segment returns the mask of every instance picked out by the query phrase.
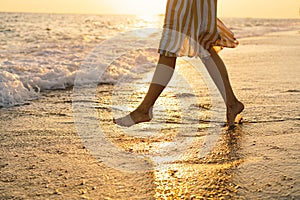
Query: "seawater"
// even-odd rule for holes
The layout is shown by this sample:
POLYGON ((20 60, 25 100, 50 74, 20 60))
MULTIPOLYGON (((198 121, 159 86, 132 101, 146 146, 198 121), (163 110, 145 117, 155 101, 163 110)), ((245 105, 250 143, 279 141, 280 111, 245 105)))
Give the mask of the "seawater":
MULTIPOLYGON (((147 17, 124 15, 88 15, 66 14, 45 14, 23 13, 0 13, 0 107, 9 107, 24 104, 33 99, 39 98, 40 92, 47 90, 65 89, 73 86, 77 73, 85 73, 80 70, 80 66, 84 63, 94 49, 108 40, 115 41, 111 38, 116 38, 117 47, 132 45, 133 49, 135 45, 135 37, 131 37, 131 41, 122 44, 122 40, 117 41, 118 36, 123 33, 135 30, 140 30, 146 28, 161 28, 163 24, 163 16, 147 17)), ((225 23, 235 34, 238 39, 248 37, 258 36, 277 31, 298 30, 300 27, 300 20, 296 19, 264 19, 242 18, 221 18, 225 23)), ((103 82, 113 83, 121 76, 128 73, 132 66, 137 65, 143 65, 139 69, 141 72, 150 65, 155 65, 155 56, 146 52, 140 51, 132 51, 126 56, 117 60, 113 63, 113 67, 104 75, 103 82)), ((108 54, 117 51, 114 43, 105 46, 108 50, 108 54)), ((93 73, 83 75, 88 79, 93 73)), ((157 40, 159 40, 159 34, 156 34, 157 40)), ((149 34, 149 40, 154 38, 149 34)))

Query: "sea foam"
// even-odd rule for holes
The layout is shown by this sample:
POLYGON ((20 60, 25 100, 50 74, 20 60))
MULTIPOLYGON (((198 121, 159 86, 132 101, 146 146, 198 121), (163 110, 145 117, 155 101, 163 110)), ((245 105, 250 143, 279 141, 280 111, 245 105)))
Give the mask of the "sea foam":
POLYGON ((7 107, 25 104, 26 103, 30 100, 35 99, 37 98, 39 93, 39 88, 36 92, 30 85, 24 85, 17 74, 13 74, 9 72, 5 71, 0 71, 0 89, 1 87, 0 94, 0 107, 7 107))

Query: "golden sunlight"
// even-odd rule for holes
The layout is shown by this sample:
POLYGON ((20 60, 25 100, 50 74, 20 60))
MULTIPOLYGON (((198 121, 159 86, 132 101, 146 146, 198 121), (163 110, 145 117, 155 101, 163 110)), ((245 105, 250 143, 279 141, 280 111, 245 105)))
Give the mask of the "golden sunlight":
MULTIPOLYGON (((108 4, 112 13, 135 14, 133 15, 146 16, 157 15, 165 12, 166 2, 168 0, 153 0, 149 1, 135 0, 128 0, 124 1, 116 0, 111 0, 109 4, 108 4)), ((100 4, 99 7, 101 8, 100 4)))
MULTIPOLYGON (((127 14, 148 16, 153 15, 161 14, 165 12, 166 4, 167 0, 92 0, 42 0, 12 0, 2 1, 0 0, 0 12, 31 12, 54 13, 74 13, 97 14, 127 14)), ((242 1, 238 0, 218 0, 218 15, 221 17, 247 17, 270 18, 299 18, 299 3, 295 0, 277 0, 275 5, 274 0, 246 0, 242 1)))

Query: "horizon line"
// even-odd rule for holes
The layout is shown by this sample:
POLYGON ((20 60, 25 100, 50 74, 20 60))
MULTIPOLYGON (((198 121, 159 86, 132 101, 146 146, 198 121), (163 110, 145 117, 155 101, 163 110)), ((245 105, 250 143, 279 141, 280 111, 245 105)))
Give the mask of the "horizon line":
MULTIPOLYGON (((143 16, 139 14, 120 13, 97 13, 89 12, 91 13, 79 12, 73 12, 75 13, 69 12, 53 12, 35 11, 1 11, 0 9, 0 13, 16 13, 35 14, 52 14, 77 15, 101 15, 120 16, 143 16)), ((261 19, 299 19, 300 21, 300 18, 298 17, 245 17, 227 16, 219 16, 217 17, 224 18, 243 18, 248 19, 246 18, 261 19)), ((158 14, 154 14, 151 16, 164 16, 164 13, 160 13, 158 14)))

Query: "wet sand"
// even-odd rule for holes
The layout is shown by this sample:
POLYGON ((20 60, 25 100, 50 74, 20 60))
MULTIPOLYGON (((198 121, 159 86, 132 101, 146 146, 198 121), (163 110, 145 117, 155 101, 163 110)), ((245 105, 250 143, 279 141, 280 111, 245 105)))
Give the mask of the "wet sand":
MULTIPOLYGON (((299 149, 300 115, 299 111, 300 83, 299 76, 300 36, 299 32, 282 32, 254 38, 242 39, 239 48, 221 51, 221 55, 227 65, 233 87, 237 95, 246 107, 243 113, 243 123, 231 132, 221 128, 219 141, 213 150, 205 159, 196 157, 211 123, 209 123, 210 103, 205 85, 197 81, 199 90, 195 92, 201 104, 193 105, 195 109, 186 121, 191 123, 182 123, 181 114, 176 108, 176 98, 188 99, 194 96, 176 88, 176 78, 158 102, 153 122, 130 129, 135 133, 140 133, 141 129, 150 136, 141 138, 123 134, 122 130, 111 123, 113 109, 111 105, 114 85, 100 85, 97 89, 97 113, 101 127, 107 132, 111 141, 125 151, 135 154, 146 154, 154 150, 162 142, 172 140, 178 131, 178 127, 183 127, 187 132, 186 137, 194 137, 195 141, 190 148, 190 155, 184 159, 159 165, 154 164, 153 170, 136 173, 128 173, 117 170, 94 158, 90 153, 89 148, 84 145, 76 130, 72 107, 72 90, 43 92, 40 99, 33 101, 28 105, 0 110, 1 151, 0 156, 0 187, 1 199, 300 199, 299 180, 300 176, 299 149), (197 131, 189 134, 191 124, 197 125, 197 131), (198 118, 193 119, 195 112, 205 113, 198 118), (170 110, 160 109, 163 105, 170 110)), ((136 106, 145 92, 146 88, 133 96, 132 107, 136 106)), ((191 74, 186 67, 182 73, 191 74)))
POLYGON ((300 59, 299 47, 300 43, 300 32, 283 32, 268 35, 264 37, 245 39, 239 49, 238 58, 245 60, 245 63, 252 63, 249 65, 240 65, 229 53, 224 51, 225 61, 231 65, 230 69, 233 86, 246 105, 244 115, 246 119, 241 131, 242 139, 242 146, 239 152, 244 158, 244 162, 236 169, 234 181, 240 186, 238 194, 245 199, 300 199, 299 184, 300 172, 299 151, 300 111, 299 106, 300 92, 299 88, 300 82, 300 69, 299 65, 300 59), (243 70, 244 74, 238 77, 239 70, 243 70))

